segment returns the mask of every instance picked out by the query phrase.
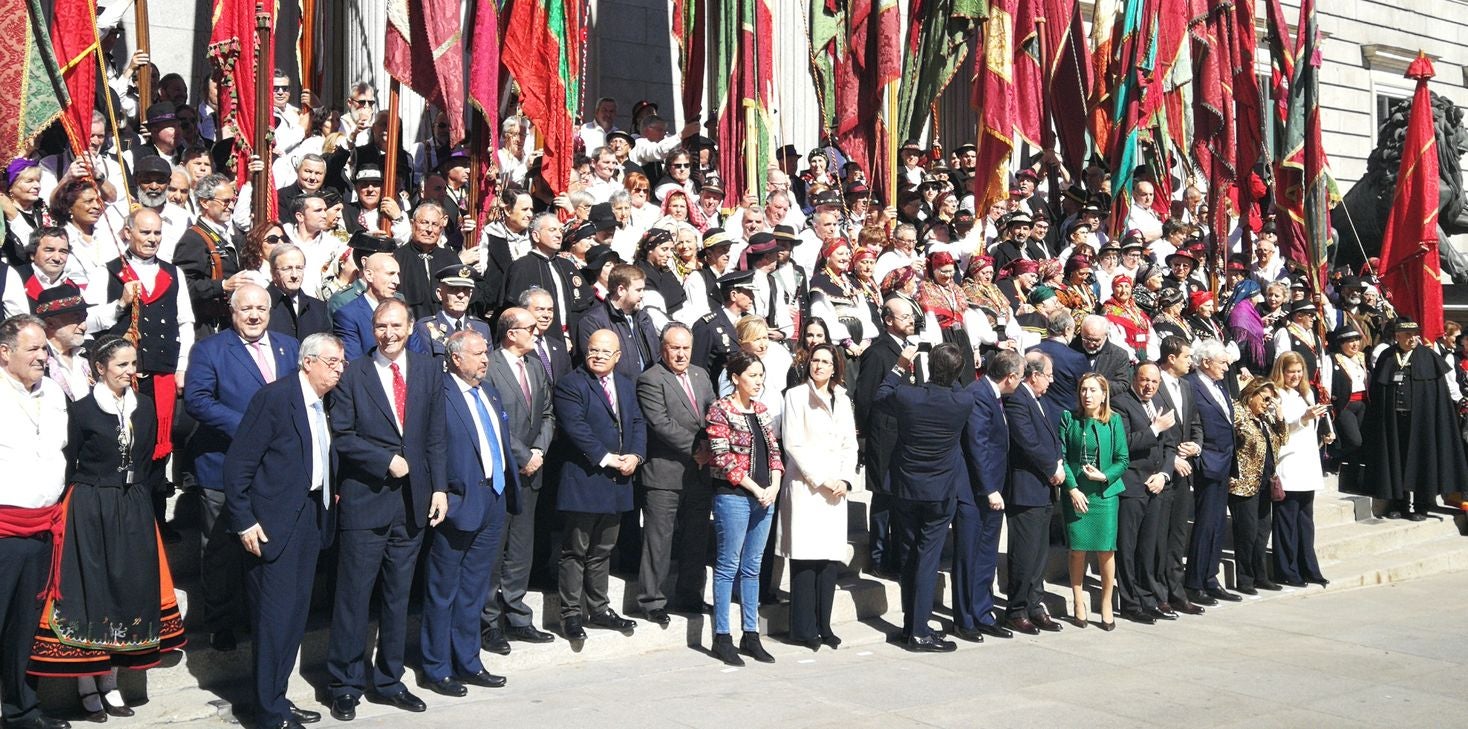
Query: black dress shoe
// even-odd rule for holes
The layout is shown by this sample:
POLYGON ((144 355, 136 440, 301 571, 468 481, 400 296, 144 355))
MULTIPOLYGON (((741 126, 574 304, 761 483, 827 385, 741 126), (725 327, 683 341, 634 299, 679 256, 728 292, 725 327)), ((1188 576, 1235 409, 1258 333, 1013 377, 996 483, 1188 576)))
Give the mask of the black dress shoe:
POLYGON ((1272 591, 1279 591, 1283 589, 1281 585, 1269 580, 1265 579, 1263 580, 1256 580, 1255 585, 1257 589, 1272 591))
POLYGON ((1328 579, 1321 577, 1321 578, 1307 581, 1310 583, 1317 584, 1323 588, 1329 585, 1331 583, 1328 579))
POLYGON ((1147 613, 1140 611, 1126 611, 1121 614, 1121 617, 1127 620, 1141 624, 1148 625, 1155 625, 1156 619, 1147 613))
MULTIPOLYGON (((1252 586, 1244 586, 1236 585, 1234 589, 1236 593, 1251 596, 1255 596, 1259 593, 1256 588, 1252 586)), ((1228 599, 1220 597, 1219 599, 1228 599)))
MULTIPOLYGON (((376 703, 380 703, 414 713, 420 713, 426 711, 427 705, 418 697, 405 689, 396 694, 389 696, 378 696, 376 703)), ((458 685, 460 689, 464 690, 462 685, 458 685)))
POLYGON ((670 616, 667 610, 662 608, 656 608, 645 612, 647 618, 652 622, 664 628, 668 627, 671 621, 670 616))
POLYGON ((901 575, 896 571, 882 568, 878 568, 871 568, 866 571, 868 575, 875 578, 892 581, 898 581, 901 575))
POLYGON ((70 724, 67 720, 38 715, 24 721, 6 720, 3 725, 8 729, 70 729, 70 724))
POLYGON ((484 669, 475 674, 459 676, 458 679, 461 683, 487 688, 501 688, 508 684, 505 676, 493 674, 484 669))
POLYGON ((555 638, 554 634, 528 626, 511 626, 505 632, 506 640, 538 644, 554 642, 555 638))
POLYGON ((504 632, 496 628, 491 628, 482 632, 481 642, 482 648, 486 651, 502 656, 509 655, 512 649, 506 637, 504 632))
POLYGON ((1283 585, 1294 588, 1304 588, 1308 585, 1304 580, 1286 580, 1283 585))
POLYGON ((837 636, 829 634, 825 634, 821 639, 822 644, 833 650, 837 650, 842 643, 842 639, 837 636))
POLYGON ((636 621, 619 615, 614 611, 609 609, 601 613, 590 615, 589 624, 596 626, 621 632, 626 635, 632 635, 637 625, 636 621))
POLYGON ((1172 621, 1178 619, 1177 613, 1168 608, 1164 610, 1160 608, 1154 607, 1146 610, 1144 613, 1155 621, 1158 620, 1172 621))
POLYGON ((115 704, 109 703, 104 694, 101 699, 104 711, 108 716, 120 718, 127 718, 135 715, 135 711, 123 703, 115 704))
POLYGON ((437 681, 428 681, 423 684, 428 688, 436 693, 444 696, 456 698, 466 696, 468 692, 465 686, 451 677, 447 677, 437 681))
POLYGON ((291 717, 295 721, 301 724, 310 724, 319 722, 323 716, 319 712, 301 709, 293 704, 289 704, 291 717))
POLYGON ((1099 627, 1104 631, 1109 632, 1114 631, 1116 627, 1116 623, 1113 619, 1113 621, 1109 622, 1104 621, 1099 623, 1099 627))
POLYGON ((943 653, 956 651, 957 646, 954 642, 938 638, 934 636, 926 636, 922 637, 909 637, 904 644, 907 650, 914 652, 928 652, 943 653))
POLYGON ((1426 514, 1421 512, 1412 512, 1406 515, 1406 519, 1413 522, 1421 522, 1426 520, 1427 518, 1426 514))
POLYGON ((994 637, 1005 639, 1009 639, 1013 637, 1013 633, 1010 629, 998 624, 985 624, 981 623, 976 627, 980 633, 994 637))
POLYGON ((237 649, 237 641, 233 631, 229 629, 225 629, 211 634, 209 641, 210 647, 214 650, 220 652, 229 652, 237 649))
POLYGON ((676 602, 671 607, 671 612, 695 615, 702 614, 712 611, 712 606, 700 600, 696 601, 676 602))
POLYGON ((1064 628, 1047 614, 1041 613, 1031 617, 1030 620, 1038 629, 1048 632, 1059 632, 1064 628))
POLYGON ((1028 618, 1023 616, 1015 616, 1008 619, 1008 626, 1012 631, 1028 635, 1038 635, 1040 631, 1038 627, 1028 618))
POLYGON ((1178 613, 1192 615, 1201 615, 1206 612, 1204 608, 1189 601, 1184 600, 1180 602, 1171 603, 1170 607, 1178 613))
POLYGON ((355 719, 355 711, 359 701, 357 697, 342 695, 333 699, 329 707, 329 713, 337 721, 349 722, 355 719))
POLYGON ((1387 519, 1403 519, 1403 514, 1400 510, 1393 509, 1386 512, 1383 517, 1387 519))
POLYGON ((302 723, 293 718, 289 717, 273 724, 265 725, 267 729, 304 729, 302 723))
POLYGON ((955 626, 953 633, 957 637, 970 642, 979 643, 983 643, 983 634, 976 628, 966 628, 955 626))
POLYGON ((562 633, 567 640, 576 641, 586 641, 587 635, 583 627, 581 619, 576 617, 567 617, 562 619, 561 623, 562 633))
POLYGON ((1191 602, 1196 604, 1210 607, 1218 604, 1218 600, 1211 596, 1206 592, 1190 592, 1191 602))
POLYGON ((1216 600, 1228 602, 1238 602, 1243 601, 1241 597, 1222 588, 1209 588, 1206 593, 1216 600))

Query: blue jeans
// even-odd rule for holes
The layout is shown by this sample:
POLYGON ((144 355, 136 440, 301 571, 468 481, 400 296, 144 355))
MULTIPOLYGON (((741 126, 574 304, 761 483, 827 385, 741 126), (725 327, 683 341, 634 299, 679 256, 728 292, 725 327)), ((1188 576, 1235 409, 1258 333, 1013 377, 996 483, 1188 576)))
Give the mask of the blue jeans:
POLYGON ((750 632, 758 631, 759 593, 759 580, 762 558, 772 520, 773 510, 760 505, 754 494, 742 489, 735 493, 726 488, 720 488, 713 501, 713 512, 717 549, 714 570, 714 634, 730 634, 729 612, 736 576, 739 584, 742 630, 750 632))

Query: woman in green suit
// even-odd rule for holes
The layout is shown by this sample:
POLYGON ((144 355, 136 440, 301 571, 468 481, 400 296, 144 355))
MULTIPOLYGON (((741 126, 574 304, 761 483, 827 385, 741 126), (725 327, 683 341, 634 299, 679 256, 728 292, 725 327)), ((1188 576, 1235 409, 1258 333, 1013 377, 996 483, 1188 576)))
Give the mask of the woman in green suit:
POLYGON ((1095 552, 1102 583, 1101 628, 1110 632, 1115 626, 1112 610, 1115 569, 1114 555, 1117 537, 1118 496, 1124 491, 1122 476, 1130 462, 1122 419, 1110 409, 1108 382, 1101 374, 1091 373, 1082 377, 1078 384, 1079 405, 1076 411, 1063 413, 1060 423, 1066 498, 1062 500, 1070 549, 1069 574, 1073 595, 1073 620, 1078 627, 1085 627, 1087 619, 1087 601, 1084 586, 1087 553, 1095 552))

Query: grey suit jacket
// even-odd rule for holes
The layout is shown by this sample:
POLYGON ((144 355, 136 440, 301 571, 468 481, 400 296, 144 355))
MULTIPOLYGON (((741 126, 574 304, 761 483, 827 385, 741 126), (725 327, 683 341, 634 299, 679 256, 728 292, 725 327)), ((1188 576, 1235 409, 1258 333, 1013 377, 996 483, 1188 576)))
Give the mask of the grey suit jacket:
MULTIPOLYGON (((553 389, 547 381, 543 368, 533 356, 524 363, 532 394, 532 402, 526 402, 517 371, 506 361, 503 349, 495 349, 490 354, 487 378, 492 386, 498 391, 510 425, 509 435, 512 451, 518 465, 522 467, 531 459, 531 448, 547 454, 555 429, 553 410, 553 389)), ((533 476, 521 482, 533 489, 539 485, 543 468, 533 476)))
POLYGON ((709 480, 707 469, 698 467, 693 454, 706 440, 706 413, 717 397, 708 373, 698 365, 689 365, 688 374, 698 406, 696 413, 685 390, 671 370, 663 363, 658 363, 643 372, 637 379, 638 402, 646 422, 648 459, 639 471, 644 488, 679 490, 690 484, 707 484, 709 480))

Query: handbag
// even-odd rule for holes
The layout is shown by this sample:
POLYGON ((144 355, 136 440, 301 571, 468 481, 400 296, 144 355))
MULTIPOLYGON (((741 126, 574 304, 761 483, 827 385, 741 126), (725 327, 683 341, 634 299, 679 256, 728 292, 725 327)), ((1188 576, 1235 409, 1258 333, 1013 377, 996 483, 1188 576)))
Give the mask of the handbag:
POLYGON ((1285 498, 1285 492, 1282 481, 1276 473, 1275 475, 1271 475, 1270 482, 1270 500, 1273 502, 1282 502, 1285 498))

